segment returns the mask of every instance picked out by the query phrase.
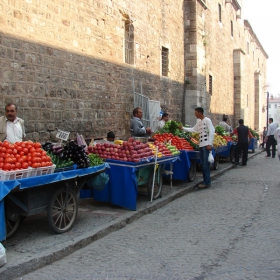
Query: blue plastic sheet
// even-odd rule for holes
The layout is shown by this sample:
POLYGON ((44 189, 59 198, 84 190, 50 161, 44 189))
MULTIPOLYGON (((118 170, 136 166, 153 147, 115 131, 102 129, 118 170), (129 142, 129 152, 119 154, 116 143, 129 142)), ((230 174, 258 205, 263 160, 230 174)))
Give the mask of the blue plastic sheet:
MULTIPOLYGON (((139 163, 126 162, 114 160, 107 160, 111 168, 106 170, 110 177, 110 181, 102 191, 96 190, 93 191, 94 196, 94 200, 104 202, 109 202, 112 204, 120 206, 129 210, 133 210, 133 211, 137 209, 137 197, 138 193, 137 189, 138 185, 138 181, 136 171, 141 168, 154 165, 154 159, 150 160, 139 163)), ((157 162, 159 164, 165 164, 174 162, 179 159, 178 155, 173 157, 159 158, 157 162)))
POLYGON ((27 178, 16 180, 0 181, 0 241, 4 240, 6 237, 5 219, 4 206, 4 199, 13 189, 17 187, 20 189, 24 189, 36 187, 48 184, 84 176, 96 173, 110 167, 107 162, 102 165, 80 169, 71 170, 62 172, 27 178))
POLYGON ((233 143, 232 142, 228 142, 226 146, 222 146, 217 148, 216 153, 220 156, 225 157, 229 157, 230 155, 230 151, 233 143))
MULTIPOLYGON (((191 160, 194 159, 199 159, 200 157, 199 151, 188 151, 182 150, 180 155, 179 157, 179 161, 174 162, 173 165, 173 170, 172 179, 186 181, 188 181, 188 175, 191 164, 191 160)), ((170 171, 170 164, 167 164, 164 169, 168 171, 170 171)))

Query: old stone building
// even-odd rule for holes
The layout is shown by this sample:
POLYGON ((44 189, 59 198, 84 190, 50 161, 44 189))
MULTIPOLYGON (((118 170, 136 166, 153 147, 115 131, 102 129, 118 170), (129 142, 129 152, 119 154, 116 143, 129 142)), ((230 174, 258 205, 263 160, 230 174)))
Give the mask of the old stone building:
POLYGON ((188 123, 194 123, 193 109, 197 106, 203 106, 215 124, 226 113, 234 123, 240 117, 245 117, 245 123, 253 127, 262 127, 261 111, 263 90, 266 83, 266 62, 267 56, 248 21, 242 20, 242 6, 237 0, 146 0, 142 1, 128 0, 44 0, 0 1, 0 113, 4 114, 4 107, 7 102, 16 102, 19 107, 19 116, 25 119, 28 138, 42 141, 54 138, 57 129, 81 133, 86 136, 105 136, 108 130, 116 131, 117 137, 124 138, 129 135, 129 122, 133 108, 134 91, 140 92, 151 100, 157 100, 168 109, 173 119, 188 123))

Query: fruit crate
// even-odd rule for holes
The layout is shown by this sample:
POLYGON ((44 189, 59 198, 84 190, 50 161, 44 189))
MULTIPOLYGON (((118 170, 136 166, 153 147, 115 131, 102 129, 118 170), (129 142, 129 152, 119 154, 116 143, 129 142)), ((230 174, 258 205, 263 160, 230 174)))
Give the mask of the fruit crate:
POLYGON ((27 168, 29 169, 24 169, 13 171, 6 171, 0 170, 0 181, 15 180, 19 179, 26 178, 30 177, 31 169, 32 168, 27 168))
POLYGON ((49 174, 55 173, 54 172, 56 165, 51 165, 53 166, 42 167, 36 168, 32 168, 30 174, 29 178, 30 177, 39 176, 49 174))

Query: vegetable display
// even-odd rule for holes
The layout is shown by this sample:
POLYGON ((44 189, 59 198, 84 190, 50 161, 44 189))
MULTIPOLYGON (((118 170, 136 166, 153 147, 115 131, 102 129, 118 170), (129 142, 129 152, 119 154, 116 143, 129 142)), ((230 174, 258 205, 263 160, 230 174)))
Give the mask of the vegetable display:
POLYGON ((41 143, 29 141, 17 142, 14 144, 9 143, 8 141, 3 141, 5 142, 0 142, 0 169, 7 171, 26 169, 29 167, 36 168, 43 167, 52 166, 53 164, 50 157, 48 156, 46 151, 42 149, 41 143))
POLYGON ((165 133, 161 134, 156 134, 152 137, 155 139, 155 144, 156 146, 158 142, 165 142, 163 143, 171 142, 171 144, 175 146, 178 150, 194 150, 193 146, 185 139, 174 135, 171 133, 165 133))
POLYGON ((105 162, 96 154, 90 154, 88 155, 90 162, 90 166, 97 166, 102 164, 105 162))
POLYGON ((53 155, 54 155, 52 158, 53 162, 57 164, 56 168, 60 168, 70 166, 72 161, 72 165, 76 163, 78 168, 85 168, 90 166, 90 161, 87 154, 85 150, 85 146, 83 145, 78 145, 75 141, 71 140, 64 146, 60 144, 55 144, 48 142, 43 145, 44 150, 53 155))
POLYGON ((162 134, 165 133, 170 133, 176 136, 177 136, 181 133, 181 129, 180 129, 182 126, 182 124, 173 120, 170 120, 166 122, 163 128, 158 131, 158 132, 162 134))
POLYGON ((118 145, 107 143, 102 143, 104 144, 97 143, 96 145, 89 149, 92 153, 96 154, 103 159, 111 159, 124 161, 135 162, 139 162, 141 159, 151 157, 153 156, 153 152, 148 143, 142 143, 139 141, 129 137, 128 141, 124 141, 123 140, 122 145, 118 145))

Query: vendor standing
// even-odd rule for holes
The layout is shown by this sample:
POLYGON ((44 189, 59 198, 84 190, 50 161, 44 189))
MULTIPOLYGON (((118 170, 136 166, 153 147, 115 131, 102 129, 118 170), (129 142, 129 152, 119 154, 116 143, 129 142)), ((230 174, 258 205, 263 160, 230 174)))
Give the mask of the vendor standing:
POLYGON ((141 108, 137 107, 133 110, 133 117, 131 120, 130 126, 131 134, 132 137, 149 137, 149 136, 151 133, 151 128, 147 127, 146 129, 143 125, 141 119, 143 115, 143 112, 141 108))
POLYGON ((5 106, 5 116, 1 116, 0 119, 0 141, 8 140, 11 143, 20 142, 24 139, 26 135, 25 136, 24 120, 20 118, 17 117, 17 107, 14 103, 10 103, 5 106))
POLYGON ((161 119, 158 123, 158 130, 163 128, 165 125, 165 124, 169 119, 169 114, 167 113, 163 113, 161 119))
POLYGON ((199 188, 206 188, 211 186, 210 169, 210 164, 208 160, 208 158, 209 154, 212 149, 214 137, 215 129, 213 125, 211 120, 207 117, 204 116, 204 109, 198 106, 195 110, 195 115, 198 121, 194 127, 190 128, 183 127, 182 129, 185 131, 190 132, 198 132, 199 134, 199 147, 201 164, 202 168, 203 178, 204 179, 203 183, 198 185, 199 188))

